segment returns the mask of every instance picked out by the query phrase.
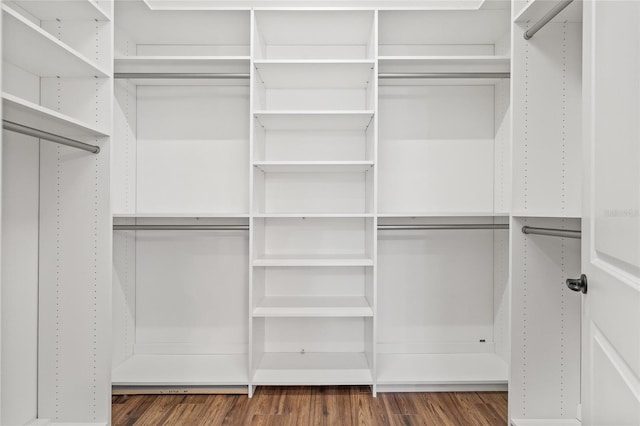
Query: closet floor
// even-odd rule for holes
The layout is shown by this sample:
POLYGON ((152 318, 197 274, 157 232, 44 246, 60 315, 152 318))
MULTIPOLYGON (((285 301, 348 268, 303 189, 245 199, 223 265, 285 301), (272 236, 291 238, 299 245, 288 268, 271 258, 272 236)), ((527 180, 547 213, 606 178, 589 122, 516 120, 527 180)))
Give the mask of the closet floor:
POLYGON ((112 425, 272 425, 276 426, 299 425, 335 425, 339 426, 360 425, 366 426, 375 425, 494 426, 507 424, 507 392, 429 393, 379 393, 377 398, 373 398, 368 387, 259 387, 251 400, 245 395, 120 395, 112 397, 112 425))

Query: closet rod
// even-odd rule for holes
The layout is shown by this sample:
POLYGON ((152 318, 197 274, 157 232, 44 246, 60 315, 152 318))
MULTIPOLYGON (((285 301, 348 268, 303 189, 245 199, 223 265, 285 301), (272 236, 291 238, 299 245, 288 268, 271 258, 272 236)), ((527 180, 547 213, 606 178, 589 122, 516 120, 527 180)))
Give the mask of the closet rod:
POLYGON ((476 78, 510 78, 510 72, 479 72, 457 73, 437 73, 381 73, 377 76, 381 79, 459 79, 467 78, 471 79, 476 78))
POLYGON ((378 230, 494 230, 509 229, 509 224, 426 224, 422 225, 418 224, 410 224, 406 225, 400 224, 378 224, 378 230))
POLYGON ((250 79, 250 74, 246 73, 114 73, 114 78, 119 79, 250 79))
POLYGON ((530 28, 523 34, 525 40, 529 40, 543 27, 563 10, 573 2, 573 0, 562 0, 547 13, 530 28))
POLYGON ((244 231, 249 230, 249 225, 144 225, 140 224, 134 225, 117 225, 113 224, 113 230, 152 230, 175 231, 244 231))
POLYGON ((581 237, 581 231, 577 230, 568 230, 548 228, 542 228, 526 226, 523 226, 521 231, 525 234, 532 234, 549 236, 580 239, 581 237))
POLYGON ((80 149, 96 154, 100 152, 100 147, 75 140, 40 130, 26 126, 6 120, 3 120, 3 129, 14 132, 60 144, 80 149))

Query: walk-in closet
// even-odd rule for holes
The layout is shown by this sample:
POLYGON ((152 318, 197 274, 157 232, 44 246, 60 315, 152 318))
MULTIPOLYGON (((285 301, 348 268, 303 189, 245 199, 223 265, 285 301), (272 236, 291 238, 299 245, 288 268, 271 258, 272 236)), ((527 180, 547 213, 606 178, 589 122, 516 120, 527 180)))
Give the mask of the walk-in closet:
POLYGON ((640 424, 640 129, 640 3, 624 1, 584 0, 241 0, 2 0, 2 131, 0 425, 111 425, 111 395, 170 394, 239 394, 251 400, 260 388, 362 386, 372 399, 391 392, 508 392, 509 426, 631 426, 640 424))

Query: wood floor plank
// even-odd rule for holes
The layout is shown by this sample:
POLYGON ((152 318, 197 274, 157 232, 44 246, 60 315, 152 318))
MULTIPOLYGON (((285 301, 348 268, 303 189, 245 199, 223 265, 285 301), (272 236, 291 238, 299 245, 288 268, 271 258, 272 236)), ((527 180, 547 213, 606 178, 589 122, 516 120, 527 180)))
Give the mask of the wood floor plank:
POLYGON ((324 387, 259 387, 251 400, 245 395, 142 395, 127 396, 121 395, 112 397, 112 424, 116 426, 169 425, 203 426, 207 425, 252 426, 413 426, 503 426, 507 424, 507 397, 505 392, 469 393, 379 393, 377 398, 373 398, 369 387, 328 386, 324 387))

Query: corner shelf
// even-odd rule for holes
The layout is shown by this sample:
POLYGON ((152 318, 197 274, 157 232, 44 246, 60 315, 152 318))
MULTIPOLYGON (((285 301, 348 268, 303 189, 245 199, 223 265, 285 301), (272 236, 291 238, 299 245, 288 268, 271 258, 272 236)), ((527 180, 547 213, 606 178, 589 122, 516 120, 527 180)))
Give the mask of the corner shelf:
POLYGON ((2 92, 3 108, 3 119, 50 133, 69 138, 98 138, 110 136, 108 131, 91 125, 71 117, 52 110, 7 93, 2 92))
POLYGON ((254 116, 262 127, 269 130, 305 130, 316 129, 339 130, 366 130, 373 118, 374 110, 332 111, 261 111, 254 111, 254 116))
POLYGON ((255 167, 264 172, 293 173, 315 172, 333 172, 337 173, 344 172, 365 172, 371 169, 374 165, 373 161, 283 161, 258 161, 253 163, 255 167))
POLYGON ((252 381, 253 385, 365 385, 373 383, 371 371, 368 365, 365 355, 361 353, 272 353, 267 352, 262 357, 252 381))
POLYGON ((291 267, 316 266, 320 267, 345 266, 373 266, 373 259, 364 256, 350 255, 335 255, 331 256, 325 255, 265 255, 253 260, 253 267, 291 267))
POLYGON ((253 310, 253 317, 372 317, 373 313, 372 309, 368 301, 363 297, 354 296, 350 297, 346 296, 335 296, 331 297, 309 296, 300 297, 294 296, 267 296, 262 299, 253 310))
POLYGON ((13 0, 14 3, 40 20, 48 21, 55 20, 85 20, 110 21, 109 17, 100 7, 95 0, 58 0, 54 1, 46 0, 13 0))
POLYGON ((257 71, 257 77, 261 79, 266 89, 306 89, 343 88, 348 89, 365 88, 374 76, 375 61, 370 60, 255 60, 254 65, 257 71))
POLYGON ((109 77, 109 74, 83 55, 57 39, 31 22, 9 7, 2 5, 3 19, 3 32, 12 36, 5 37, 3 47, 3 59, 40 77, 109 77))

